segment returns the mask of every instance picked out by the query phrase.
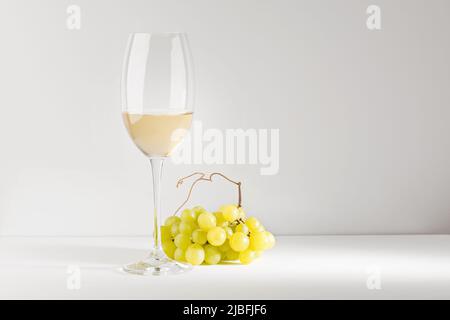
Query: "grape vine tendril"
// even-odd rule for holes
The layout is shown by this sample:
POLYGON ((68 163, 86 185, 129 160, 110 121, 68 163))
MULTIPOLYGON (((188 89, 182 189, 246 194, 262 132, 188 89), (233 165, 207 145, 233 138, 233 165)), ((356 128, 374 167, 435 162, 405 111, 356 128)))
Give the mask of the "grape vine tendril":
POLYGON ((219 176, 228 181, 234 184, 238 187, 238 202, 237 207, 240 208, 242 204, 241 182, 237 182, 229 178, 222 173, 216 172, 209 174, 201 172, 195 172, 178 180, 176 185, 177 189, 180 185, 182 185, 185 180, 190 178, 196 175, 200 175, 201 176, 194 180, 189 189, 187 197, 183 203, 177 208, 173 215, 177 215, 180 210, 189 200, 191 196, 194 187, 198 182, 203 181, 213 182, 212 179, 215 176, 219 176))

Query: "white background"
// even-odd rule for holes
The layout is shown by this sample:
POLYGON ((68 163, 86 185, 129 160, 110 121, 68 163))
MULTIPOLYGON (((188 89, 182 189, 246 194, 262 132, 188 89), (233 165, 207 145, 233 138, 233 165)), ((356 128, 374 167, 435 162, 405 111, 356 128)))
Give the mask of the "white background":
MULTIPOLYGON (((166 164, 164 184, 164 206, 167 214, 180 203, 187 190, 175 190, 175 179, 196 170, 219 171, 244 182, 244 206, 276 234, 450 233, 449 163, 450 157, 450 89, 449 1, 333 1, 218 0, 150 1, 31 1, 3 0, 0 4, 0 79, 2 116, 0 120, 0 235, 146 235, 150 233, 151 185, 149 164, 131 143, 120 120, 120 74, 128 32, 186 31, 189 35, 196 66, 197 90, 196 119, 201 120, 205 128, 280 128, 280 172, 273 176, 261 176, 256 165, 203 166, 166 164), (366 26, 366 7, 377 3, 382 9, 382 31, 369 31, 366 26), (66 7, 74 3, 81 7, 81 30, 71 31, 66 28, 66 7)), ((207 203, 210 209, 223 203, 234 201, 235 193, 228 185, 218 183, 199 188, 194 203, 207 203)))

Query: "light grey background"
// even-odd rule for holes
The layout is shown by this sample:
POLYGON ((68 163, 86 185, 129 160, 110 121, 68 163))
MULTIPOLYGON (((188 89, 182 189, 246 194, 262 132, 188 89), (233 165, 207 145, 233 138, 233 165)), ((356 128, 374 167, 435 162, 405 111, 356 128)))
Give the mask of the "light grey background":
MULTIPOLYGON (((120 72, 128 33, 135 31, 187 31, 189 35, 196 66, 197 90, 196 117, 207 128, 280 128, 280 170, 277 176, 260 176, 258 166, 246 165, 223 166, 178 165, 168 162, 165 168, 164 205, 168 213, 180 203, 187 190, 175 190, 176 178, 196 170, 212 171, 218 170, 244 182, 244 207, 277 234, 450 233, 450 198, 448 194, 450 178, 450 89, 449 1, 360 1, 191 0, 167 1, 4 1, 0 2, 0 78, 2 115, 0 122, 0 235, 142 235, 150 233, 151 184, 149 164, 131 143, 120 120, 120 72), (369 31, 366 26, 366 7, 371 4, 380 5, 382 12, 382 31, 369 31), (80 5, 82 12, 82 28, 78 32, 66 29, 66 7, 71 4, 80 5)), ((214 206, 234 200, 234 190, 226 184, 217 183, 199 188, 194 201, 214 206)))

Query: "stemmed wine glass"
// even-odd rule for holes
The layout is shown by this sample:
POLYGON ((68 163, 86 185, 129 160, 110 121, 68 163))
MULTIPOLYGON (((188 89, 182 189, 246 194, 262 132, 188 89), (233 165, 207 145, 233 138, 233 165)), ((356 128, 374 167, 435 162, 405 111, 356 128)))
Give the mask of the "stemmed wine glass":
POLYGON ((182 141, 190 128, 193 115, 193 72, 191 55, 186 34, 182 33, 132 33, 129 38, 124 61, 122 79, 122 110, 123 120, 130 136, 137 147, 149 158, 152 170, 154 210, 153 215, 153 247, 147 257, 138 262, 125 265, 122 270, 130 273, 144 275, 159 275, 186 272, 191 269, 190 265, 181 263, 168 258, 161 247, 160 228, 160 187, 162 171, 164 161, 182 141))

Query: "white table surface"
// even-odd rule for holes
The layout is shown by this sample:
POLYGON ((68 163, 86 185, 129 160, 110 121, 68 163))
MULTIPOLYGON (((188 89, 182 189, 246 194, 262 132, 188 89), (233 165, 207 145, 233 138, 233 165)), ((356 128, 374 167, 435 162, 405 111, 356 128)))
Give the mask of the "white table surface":
POLYGON ((419 298, 450 298, 450 235, 418 235, 414 236, 313 236, 277 237, 277 245, 256 262, 248 266, 235 265, 201 266, 186 274, 166 277, 146 277, 123 274, 115 270, 119 265, 138 259, 145 255, 149 240, 145 238, 74 238, 0 237, 0 298, 51 299, 343 299, 351 298, 362 299, 419 298), (68 281, 73 284, 73 276, 67 270, 80 270, 79 289, 67 285, 68 281), (380 283, 381 289, 367 289, 368 278, 370 283, 380 283))

